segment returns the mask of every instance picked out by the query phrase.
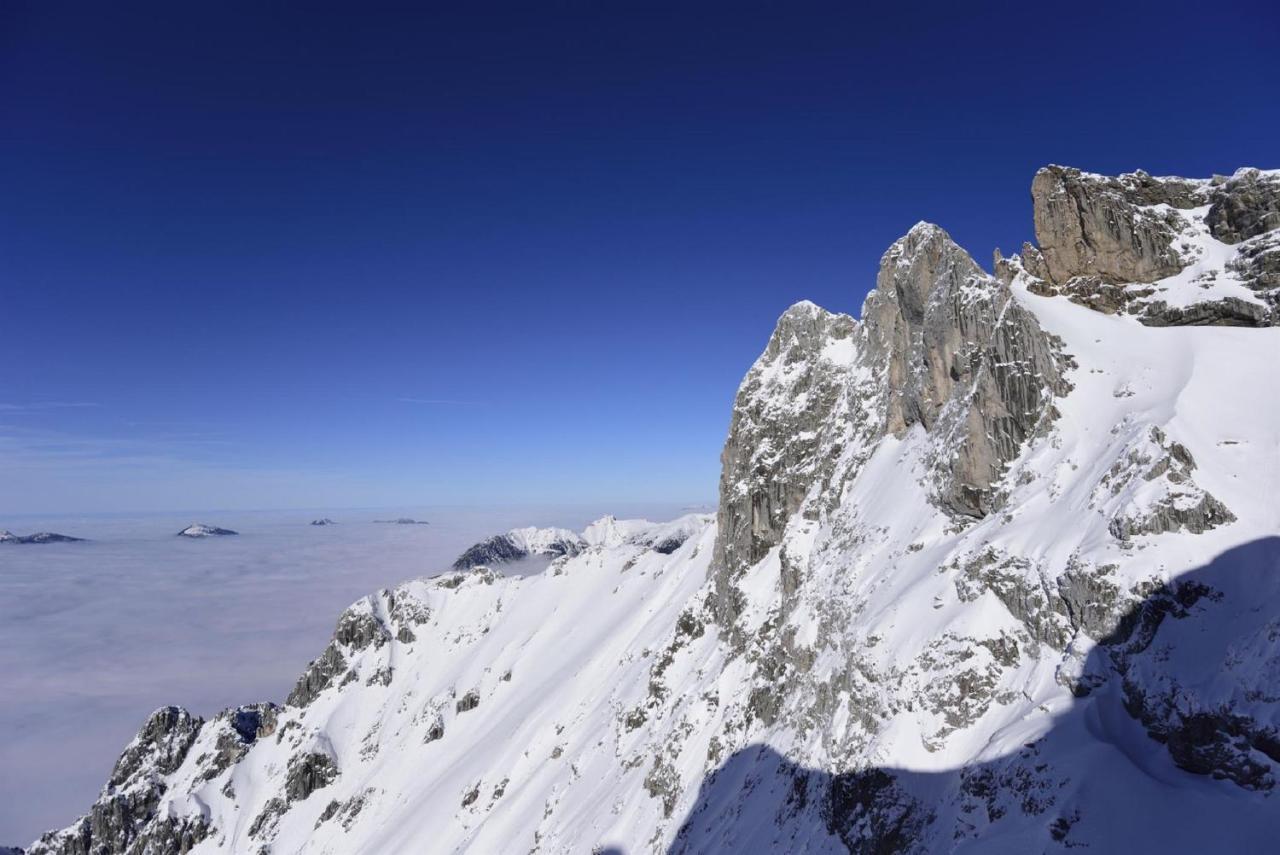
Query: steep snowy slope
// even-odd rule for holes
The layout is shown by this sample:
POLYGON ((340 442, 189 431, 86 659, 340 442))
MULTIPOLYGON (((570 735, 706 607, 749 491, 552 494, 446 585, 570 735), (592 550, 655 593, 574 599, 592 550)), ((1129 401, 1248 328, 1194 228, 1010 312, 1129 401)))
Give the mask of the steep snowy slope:
POLYGON ((1280 413, 1279 342, 1269 285, 1187 289, 1178 277, 1208 257, 1164 240, 1171 218, 1149 227, 1145 206, 1164 206, 1241 257, 1248 241, 1276 241, 1280 206, 1274 174, 1245 171, 1218 183, 1135 175, 1109 179, 1053 168, 1038 173, 1033 194, 1039 243, 987 274, 938 227, 920 223, 888 250, 859 321, 803 302, 787 310, 739 391, 724 452, 719 514, 663 525, 605 518, 571 540, 579 546, 539 575, 507 579, 482 566, 405 584, 355 603, 284 704, 243 707, 204 723, 176 707, 157 711, 127 750, 88 816, 32 846, 35 852, 366 852, 1059 851, 1268 851, 1280 834, 1280 413), (1249 329, 1228 298, 1258 308, 1249 329))

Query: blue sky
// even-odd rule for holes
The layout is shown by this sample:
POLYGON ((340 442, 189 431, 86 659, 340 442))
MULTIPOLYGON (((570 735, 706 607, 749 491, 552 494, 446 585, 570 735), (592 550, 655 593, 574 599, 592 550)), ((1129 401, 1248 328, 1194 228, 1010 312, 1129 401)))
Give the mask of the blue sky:
POLYGON ((325 11, 227 4, 4 4, 0 23, 0 513, 578 501, 710 500, 734 390, 784 307, 801 298, 856 314, 886 246, 920 218, 942 224, 986 266, 995 245, 1010 251, 1032 236, 1028 187, 1036 167, 1054 161, 1096 170, 1206 175, 1248 165, 1277 167, 1280 13, 1266 3, 1210 5, 909 6, 876 12, 841 5, 470 5, 471 14, 362 5, 325 11))

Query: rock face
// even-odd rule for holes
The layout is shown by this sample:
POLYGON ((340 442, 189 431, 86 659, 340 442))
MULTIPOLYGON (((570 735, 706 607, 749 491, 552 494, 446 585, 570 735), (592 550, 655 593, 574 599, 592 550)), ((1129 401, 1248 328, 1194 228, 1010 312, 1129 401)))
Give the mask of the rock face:
POLYGON ((328 646, 307 667, 284 704, 235 707, 204 723, 175 708, 151 717, 85 818, 35 844, 35 852, 371 852, 404 851, 631 852, 1270 851, 1280 833, 1275 801, 1280 769, 1280 556, 1273 499, 1280 489, 1274 328, 1229 328, 1215 312, 1230 298, 1268 311, 1264 293, 1230 271, 1271 269, 1267 172, 1206 181, 1129 176, 1109 179, 1056 169, 1046 180, 1055 230, 1079 236, 1052 261, 1059 273, 1090 266, 1060 282, 1037 250, 999 261, 990 277, 938 227, 921 223, 888 249, 860 320, 803 302, 787 310, 739 389, 724 450, 719 512, 661 524, 604 517, 578 534, 520 530, 482 542, 456 570, 377 592, 344 611, 328 646), (508 577, 484 566, 540 547, 559 556, 539 575, 508 577), (1208 312, 1217 327, 1151 325, 1159 302, 1180 313, 1208 312), (1124 277, 1163 275, 1169 252, 1190 263, 1174 275, 1139 284, 1124 277))
POLYGON ((1036 238, 1050 282, 1061 285, 1078 276, 1095 276, 1108 283, 1148 283, 1178 273, 1185 264, 1173 246, 1182 222, 1161 208, 1191 208, 1202 200, 1199 186, 1180 180, 1161 182, 1142 172, 1116 178, 1088 174, 1076 169, 1052 166, 1037 171, 1031 187, 1036 238))
POLYGON ((202 524, 192 524, 178 533, 178 536, 192 538, 201 538, 215 536, 226 536, 237 535, 238 532, 228 529, 202 524))
POLYGON ((1201 180, 1153 177, 1141 171, 1110 178, 1064 167, 1051 166, 1038 171, 1031 185, 1037 247, 1028 244, 1011 260, 997 256, 997 272, 1006 282, 1021 274, 1036 293, 1059 294, 1106 313, 1127 312, 1154 326, 1201 325, 1263 326, 1280 322, 1276 309, 1280 301, 1280 170, 1241 169, 1232 176, 1201 180))
POLYGON ((995 486, 1028 437, 1046 432, 1056 413, 1051 401, 1070 389, 1063 376, 1070 361, 1060 354, 1059 343, 1040 328, 1034 316, 1015 302, 1008 286, 983 272, 940 228, 922 223, 893 245, 882 260, 876 288, 863 308, 874 360, 885 365, 887 430, 898 437, 916 423, 940 439, 936 460, 939 502, 950 511, 979 518, 998 507, 995 486))

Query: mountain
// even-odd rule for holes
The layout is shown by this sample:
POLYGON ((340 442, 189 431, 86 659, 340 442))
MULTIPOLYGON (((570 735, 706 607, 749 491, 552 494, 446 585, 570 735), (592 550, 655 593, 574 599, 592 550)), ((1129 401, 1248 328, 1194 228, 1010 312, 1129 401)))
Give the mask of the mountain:
POLYGON ((424 521, 420 521, 410 518, 398 518, 396 519, 388 519, 374 520, 375 523, 395 524, 404 525, 426 525, 430 523, 424 521))
POLYGON ((553 558, 576 555, 585 548, 586 543, 579 535, 566 529, 526 527, 488 538, 465 550, 453 564, 454 570, 464 570, 479 566, 494 565, 521 560, 534 555, 539 555, 553 558))
POLYGON ((312 520, 309 525, 316 526, 323 526, 336 525, 337 523, 331 519, 326 517, 312 520))
POLYGON ((534 576, 504 577, 481 565, 379 591, 352 605, 283 704, 252 704, 203 720, 175 706, 156 711, 127 748, 86 817, 34 844, 32 852, 786 852, 1269 851, 1280 830, 1274 799, 1280 756, 1280 414, 1276 313, 1277 173, 1243 169, 1228 179, 1106 178, 1049 166, 1032 183, 1037 243, 986 272, 939 227, 921 222, 888 249, 859 319, 800 302, 786 311, 737 393, 723 454, 718 513, 662 525, 604 518, 577 535, 581 547, 534 576))
POLYGON ((15 535, 8 531, 0 531, 0 543, 31 544, 74 542, 81 542, 85 539, 51 532, 40 532, 23 536, 15 535))
POLYGON ((202 524, 192 524, 178 533, 178 536, 192 538, 201 538, 213 536, 224 536, 237 535, 238 532, 228 529, 202 524))

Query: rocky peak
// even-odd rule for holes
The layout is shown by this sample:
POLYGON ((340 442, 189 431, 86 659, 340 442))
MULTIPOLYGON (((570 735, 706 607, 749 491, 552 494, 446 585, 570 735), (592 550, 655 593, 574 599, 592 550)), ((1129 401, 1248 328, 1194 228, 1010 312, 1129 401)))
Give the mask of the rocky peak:
POLYGON ((1055 342, 1041 330, 1034 317, 1014 301, 1009 287, 983 271, 940 227, 922 223, 892 245, 883 257, 875 291, 869 296, 863 309, 874 362, 883 375, 885 430, 898 436, 917 423, 933 436, 936 496, 944 509, 967 516, 982 517, 998 504, 993 490, 1005 467, 1017 456, 1025 439, 1048 424, 1053 415, 1052 398, 1067 391, 1055 342))
POLYGON ((863 324, 803 301, 781 315, 767 346, 740 386, 723 454, 716 552, 718 615, 733 617, 733 578, 780 543, 787 524, 813 489, 821 493, 827 506, 838 504, 836 485, 854 478, 877 441, 887 435, 903 437, 913 425, 923 428, 933 449, 930 478, 937 503, 950 513, 981 518, 998 504, 996 485, 1026 439, 1053 419, 1052 398, 1066 389, 1061 358, 1052 339, 1041 330, 1032 315, 1013 301, 1009 286, 985 273, 942 228, 922 221, 891 246, 883 256, 875 288, 863 305, 863 324))
POLYGON ((779 542, 788 519, 795 513, 812 485, 829 474, 846 443, 849 423, 832 417, 835 412, 847 412, 859 344, 857 322, 848 315, 829 312, 806 300, 789 307, 778 321, 764 351, 745 377, 736 396, 728 439, 723 450, 715 562, 725 571, 718 585, 718 612, 731 615, 731 577, 762 557, 779 542))
POLYGON ((930 428, 951 390, 950 365, 955 354, 946 342, 937 342, 948 312, 945 306, 958 298, 965 303, 979 297, 993 286, 990 279, 941 227, 921 222, 891 246, 882 257, 875 289, 864 303, 863 314, 874 351, 887 365, 887 430, 898 436, 910 425, 918 423, 930 428), (919 358, 935 344, 943 345, 932 362, 922 363, 919 358))

